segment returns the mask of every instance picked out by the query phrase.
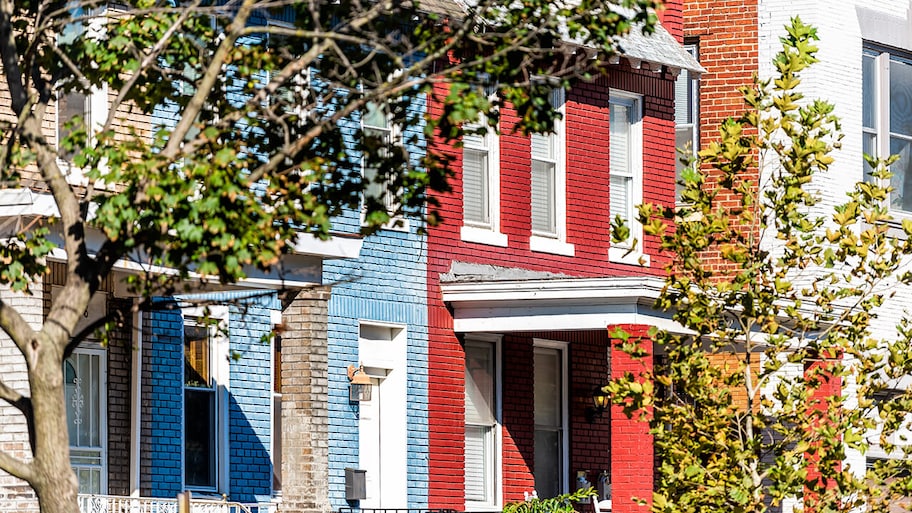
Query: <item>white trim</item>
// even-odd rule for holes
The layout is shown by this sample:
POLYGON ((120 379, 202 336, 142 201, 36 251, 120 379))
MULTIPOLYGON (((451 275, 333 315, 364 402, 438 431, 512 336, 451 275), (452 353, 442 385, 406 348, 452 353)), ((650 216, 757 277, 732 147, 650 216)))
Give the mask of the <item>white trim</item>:
POLYGON ((560 493, 568 493, 570 489, 570 426, 569 403, 569 367, 568 348, 569 344, 566 342, 535 338, 533 338, 533 348, 554 349, 559 351, 561 360, 561 444, 563 473, 560 493))
MULTIPOLYGON (((71 356, 81 355, 98 356, 99 387, 97 400, 98 402, 100 462, 100 489, 102 494, 107 494, 108 490, 108 416, 107 407, 108 389, 107 376, 108 372, 107 365, 107 353, 106 349, 97 344, 82 344, 73 351, 71 356)), ((69 449, 79 448, 70 441, 69 449)))
POLYGON ((534 300, 551 299, 565 300, 570 299, 589 299, 618 300, 622 303, 630 303, 632 298, 642 298, 652 301, 658 298, 665 284, 664 279, 657 277, 615 277, 613 278, 583 278, 524 280, 514 280, 442 283, 443 300, 447 302, 472 301, 534 300))
MULTIPOLYGON (((367 105, 365 105, 365 110, 362 110, 359 121, 362 137, 365 129, 366 128, 377 131, 386 131, 388 139, 389 146, 403 147, 401 134, 402 128, 398 124, 394 123, 392 114, 386 107, 386 127, 380 127, 373 125, 366 125, 364 121, 367 105)), ((399 208, 395 205, 387 205, 387 213, 390 214, 390 221, 381 227, 381 229, 395 231, 408 232, 410 228, 409 219, 402 213, 398 215, 393 215, 389 212, 389 208, 399 208)), ((361 158, 361 172, 362 180, 365 176, 365 172, 366 168, 364 155, 362 153, 361 158)), ((363 199, 363 192, 362 194, 362 207, 360 213, 360 223, 363 227, 365 223, 363 199)), ((390 192, 386 190, 386 184, 383 184, 384 204, 386 204, 386 195, 390 192)), ((364 191, 368 188, 370 184, 364 184, 364 191)))
POLYGON ((142 310, 137 310, 133 316, 132 342, 133 346, 131 373, 131 380, 130 445, 130 471, 129 492, 131 497, 140 497, 141 458, 142 394, 142 383, 143 319, 142 310))
POLYGON ((508 235, 495 231, 489 229, 466 225, 463 225, 460 230, 461 239, 466 242, 471 242, 495 246, 504 247, 508 247, 508 235))
POLYGON ((575 256, 575 246, 562 240, 554 238, 532 235, 529 240, 530 250, 534 252, 541 252, 567 256, 575 256))
MULTIPOLYGON (((466 343, 486 343, 494 346, 494 383, 495 405, 494 411, 495 419, 494 429, 493 466, 493 503, 469 501, 464 501, 464 512, 498 512, 502 510, 503 498, 503 431, 502 427, 503 401, 502 339, 502 335, 493 333, 473 333, 466 336, 463 342, 463 348, 466 343)), ((462 365, 465 367, 465 360, 462 365)))
MULTIPOLYGON (((628 108, 630 128, 629 134, 631 155, 628 159, 630 163, 629 174, 626 169, 622 175, 632 179, 629 202, 626 206, 629 213, 628 225, 630 229, 630 239, 639 241, 637 247, 625 257, 623 256, 630 248, 630 244, 611 244, 607 256, 609 261, 615 263, 649 265, 648 259, 641 264, 639 258, 643 253, 643 231, 642 226, 637 219, 636 206, 642 204, 643 182, 643 95, 617 90, 610 90, 609 104, 623 105, 628 108)), ((609 140, 609 153, 611 150, 611 144, 609 140)), ((609 177, 613 171, 609 169, 609 177)))

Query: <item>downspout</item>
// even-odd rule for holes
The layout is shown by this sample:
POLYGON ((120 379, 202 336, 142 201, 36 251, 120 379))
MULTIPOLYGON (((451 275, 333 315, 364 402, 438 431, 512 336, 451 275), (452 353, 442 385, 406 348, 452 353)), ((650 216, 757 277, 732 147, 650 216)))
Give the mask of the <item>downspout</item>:
POLYGON ((130 446, 130 467, 129 488, 131 497, 140 497, 140 483, 141 403, 142 349, 142 335, 143 331, 142 320, 142 312, 138 310, 133 314, 132 339, 133 352, 131 375, 131 389, 130 446))

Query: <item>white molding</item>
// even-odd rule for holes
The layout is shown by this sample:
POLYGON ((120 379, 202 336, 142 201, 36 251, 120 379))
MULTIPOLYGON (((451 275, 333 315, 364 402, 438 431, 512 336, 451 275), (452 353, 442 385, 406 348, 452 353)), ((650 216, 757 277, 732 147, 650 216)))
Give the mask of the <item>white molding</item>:
POLYGON ((493 488, 493 503, 464 500, 464 511, 476 513, 489 512, 493 513, 502 511, 503 497, 503 423, 502 419, 503 411, 503 394, 502 335, 495 333, 472 333, 465 336, 464 343, 479 343, 492 344, 494 348, 494 372, 495 416, 493 458, 494 479, 493 488))
POLYGON ((657 277, 613 277, 611 278, 582 278, 469 282, 441 283, 444 302, 479 301, 531 300, 555 299, 559 300, 576 299, 588 299, 617 300, 622 303, 634 303, 638 297, 651 301, 657 299, 665 284, 664 279, 657 277))
POLYGON ((538 252, 554 254, 566 256, 575 256, 575 246, 558 238, 554 238, 532 235, 529 240, 530 250, 534 252, 538 252))
POLYGON ((568 351, 569 343, 561 341, 537 338, 533 338, 533 348, 554 349, 560 352, 561 364, 561 430, 562 452, 561 456, 563 468, 561 488, 561 493, 569 493, 570 489, 570 435, 569 394, 569 362, 568 351))
POLYGON ((477 227, 468 225, 463 225, 460 230, 460 236, 463 241, 502 247, 507 247, 509 242, 507 235, 490 229, 477 227))
MULTIPOLYGON (((627 247, 619 246, 610 246, 608 252, 608 262, 615 263, 633 265, 644 267, 650 267, 651 261, 649 254, 644 254, 639 248, 631 251, 627 247)), ((639 240, 640 245, 643 240, 639 240)))
POLYGON ((611 244, 608 256, 609 261, 615 263, 638 263, 640 257, 643 253, 643 227, 637 219, 636 207, 643 203, 643 189, 644 185, 643 170, 644 153, 643 140, 643 96, 627 91, 611 89, 609 96, 609 103, 618 104, 628 107, 630 125, 631 163, 630 174, 632 179, 629 212, 630 218, 627 222, 630 232, 630 240, 638 240, 638 246, 626 257, 618 257, 617 250, 622 250, 622 254, 627 252, 631 244, 611 244))
POLYGON ((142 395, 142 382, 143 320, 143 314, 141 310, 137 310, 133 316, 133 323, 132 336, 133 347, 131 375, 130 450, 130 474, 129 488, 131 497, 140 497, 141 457, 142 395))

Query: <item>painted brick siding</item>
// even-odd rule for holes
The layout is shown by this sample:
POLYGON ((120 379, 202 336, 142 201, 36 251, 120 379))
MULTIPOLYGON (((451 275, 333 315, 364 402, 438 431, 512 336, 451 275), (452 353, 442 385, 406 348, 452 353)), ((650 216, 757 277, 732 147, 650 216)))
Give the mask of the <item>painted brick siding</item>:
MULTIPOLYGON (((620 405, 611 405, 612 436, 611 441, 611 464, 614 471, 612 478, 612 509, 624 513, 648 513, 652 497, 654 451, 648 424, 635 418, 628 418, 620 405), (638 504, 639 500, 646 501, 643 505, 638 504)), ((649 326, 641 325, 620 325, 609 328, 609 335, 616 329, 622 329, 630 335, 632 340, 640 339, 641 343, 649 354, 641 359, 635 359, 615 347, 621 340, 611 340, 611 378, 618 378, 629 372, 635 375, 652 370, 653 360, 652 342, 648 335, 649 326)))
POLYGON ((130 428, 131 400, 131 375, 133 352, 132 329, 133 316, 129 313, 133 302, 129 299, 111 298, 108 303, 108 308, 124 312, 124 325, 110 334, 110 340, 107 349, 107 383, 108 393, 107 414, 108 424, 107 429, 108 493, 114 495, 130 495, 130 445, 132 436, 130 428))
MULTIPOLYGON (((28 461, 31 457, 26 424, 20 413, 12 407, 4 403, 0 405, 0 448, 15 457, 28 461)), ((25 482, 0 471, 0 510, 21 512, 25 513, 38 511, 37 501, 31 489, 25 482)), ((4 375, 3 382, 14 389, 25 393, 29 391, 28 379, 25 362, 20 352, 5 334, 0 333, 0 371, 4 375)), ((6 304, 14 307, 34 329, 40 329, 43 318, 43 292, 40 286, 35 288, 33 295, 29 296, 12 292, 6 287, 0 287, 0 298, 6 304)))
POLYGON ((182 489, 182 458, 183 448, 181 444, 183 428, 183 320, 179 310, 158 308, 144 314, 143 335, 142 403, 141 452, 141 492, 144 496, 161 497, 175 497, 182 489))
MULTIPOLYGON (((454 333, 451 313, 441 299, 439 276, 449 271, 452 262, 459 261, 587 277, 662 275, 667 258, 659 253, 656 239, 648 237, 641 243, 645 253, 651 256, 651 267, 609 263, 607 258, 610 236, 609 203, 609 90, 618 89, 643 95, 643 158, 644 180, 643 201, 668 205, 674 202, 674 131, 673 78, 669 75, 631 69, 624 63, 610 68, 608 76, 576 85, 567 95, 565 123, 567 128, 567 242, 574 245, 575 255, 571 257, 530 251, 531 222, 529 217, 531 160, 529 139, 511 131, 517 115, 509 106, 502 109, 500 147, 500 231, 508 236, 509 246, 504 248, 462 241, 459 234, 462 221, 461 151, 433 141, 431 149, 452 157, 455 174, 451 181, 452 192, 438 196, 444 224, 428 229, 429 371, 435 382, 429 389, 430 454, 429 471, 433 477, 428 494, 430 507, 464 508, 464 354, 460 340, 454 333)), ((585 419, 586 398, 607 374, 607 334, 565 333, 545 333, 540 338, 570 341, 571 373, 571 459, 569 471, 588 470, 594 473, 608 467, 610 426, 607 416, 590 424, 585 419), (594 356, 596 364, 585 365, 594 356)), ((531 341, 513 343, 516 334, 504 337, 503 458, 503 501, 519 500, 535 486, 531 473, 534 453, 532 413, 528 407, 529 371, 521 362, 531 358, 531 341), (524 389, 525 400, 510 398, 524 389)), ((439 106, 432 101, 428 102, 431 116, 441 114, 439 106)))
MULTIPOLYGON (((328 307, 329 381, 329 403, 330 413, 329 496, 332 509, 355 505, 344 500, 344 468, 359 468, 359 406, 348 399, 349 381, 346 370, 348 365, 359 363, 358 344, 360 322, 386 323, 403 327, 406 331, 407 385, 407 418, 408 504, 393 504, 388 507, 423 508, 427 506, 428 458, 428 395, 427 299, 426 284, 427 250, 424 237, 418 234, 419 225, 415 219, 408 219, 405 227, 380 231, 364 240, 358 259, 324 261, 324 284, 334 286, 328 307)), ((407 127, 401 139, 412 142, 407 146, 412 165, 418 166, 426 150, 423 126, 407 127)), ((335 221, 334 227, 344 232, 355 233, 360 229, 360 212, 350 211, 335 221)), ((347 140, 353 141, 359 126, 358 119, 345 120, 347 140)), ((424 104, 414 104, 409 109, 424 109, 424 104)))
POLYGON ((230 497, 239 502, 264 502, 270 499, 272 491, 272 477, 271 452, 272 426, 271 419, 273 347, 266 338, 272 330, 271 313, 280 307, 275 292, 264 296, 251 298, 235 297, 229 309, 229 328, 230 350, 241 358, 230 365, 229 378, 230 392, 229 397, 230 497))

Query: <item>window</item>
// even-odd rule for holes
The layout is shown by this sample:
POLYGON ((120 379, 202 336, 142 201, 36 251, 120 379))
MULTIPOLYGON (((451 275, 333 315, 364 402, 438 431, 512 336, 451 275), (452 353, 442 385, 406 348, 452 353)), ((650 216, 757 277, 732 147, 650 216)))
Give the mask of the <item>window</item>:
MULTIPOLYGON (((373 144, 379 144, 379 148, 375 150, 378 157, 385 159, 389 158, 394 148, 394 144, 398 136, 396 127, 391 121, 390 115, 386 108, 370 101, 366 107, 361 117, 362 133, 369 147, 373 144)), ((391 215, 395 214, 399 207, 395 197, 388 189, 388 184, 383 182, 377 182, 377 176, 380 171, 375 165, 369 165, 366 157, 362 159, 362 174, 365 185, 364 193, 366 197, 377 198, 391 215)), ((405 222, 401 217, 394 217, 385 228, 394 229, 407 229, 405 222)))
MULTIPOLYGON (((227 317, 226 311, 218 314, 209 311, 209 322, 203 322, 202 316, 190 317, 185 314, 184 323, 184 371, 183 472, 185 488, 206 492, 227 493, 227 408, 222 393, 227 387, 227 338, 220 332, 225 329, 212 324, 213 317, 227 317)), ((221 312, 223 308, 209 308, 221 312)))
POLYGON ((498 343, 493 340, 465 340, 465 491, 466 509, 499 509, 499 459, 500 443, 499 420, 500 411, 499 400, 500 395, 498 349, 498 343))
POLYGON ((535 341, 534 358, 534 470, 535 489, 540 497, 553 497, 568 491, 569 485, 567 453, 568 449, 566 395, 566 346, 562 343, 546 341, 535 341))
POLYGON ((70 455, 71 465, 79 480, 79 492, 87 494, 100 494, 107 493, 106 446, 106 377, 105 361, 106 352, 102 349, 86 349, 80 348, 64 361, 65 396, 67 415, 67 425, 70 443, 70 455))
POLYGON ((610 214, 612 223, 617 216, 625 221, 630 230, 630 238, 622 244, 613 244, 609 251, 609 261, 636 264, 641 258, 642 229, 635 216, 635 207, 642 202, 642 144, 641 99, 638 95, 612 91, 609 102, 610 109, 609 114, 610 133, 609 138, 609 177, 610 181, 609 194, 610 214), (636 251, 628 252, 632 246, 634 238, 639 241, 636 251))
MULTIPOLYGON (((912 215, 912 102, 908 101, 912 91, 912 54, 904 54, 891 50, 870 46, 864 50, 862 62, 863 82, 863 152, 882 159, 894 153, 900 157, 890 168, 893 174, 890 185, 894 188, 888 199, 888 205, 891 210, 907 215, 912 215)), ((865 180, 871 180, 869 166, 865 163, 865 180)))
MULTIPOLYGON (((530 240, 530 248, 534 251, 573 255, 573 246, 566 243, 566 167, 565 154, 566 138, 565 121, 556 120, 553 133, 545 134, 531 134, 531 214, 532 236, 530 240)), ((565 90, 557 89, 551 93, 551 105, 562 114, 566 115, 565 102, 565 90)))
POLYGON ((462 240, 500 246, 506 246, 508 242, 506 235, 500 233, 500 216, 499 137, 492 127, 488 126, 484 118, 477 123, 466 124, 464 128, 467 132, 484 127, 488 128, 486 134, 464 134, 463 139, 463 215, 464 225, 461 231, 462 240))
MULTIPOLYGON (((675 81, 675 148, 684 151, 685 155, 676 154, 676 199, 680 200, 683 187, 677 183, 682 180, 682 172, 685 167, 680 158, 686 155, 694 156, 699 149, 699 82, 688 70, 682 70, 675 81)), ((696 58, 697 55, 697 46, 692 44, 687 44, 683 47, 696 58)))

